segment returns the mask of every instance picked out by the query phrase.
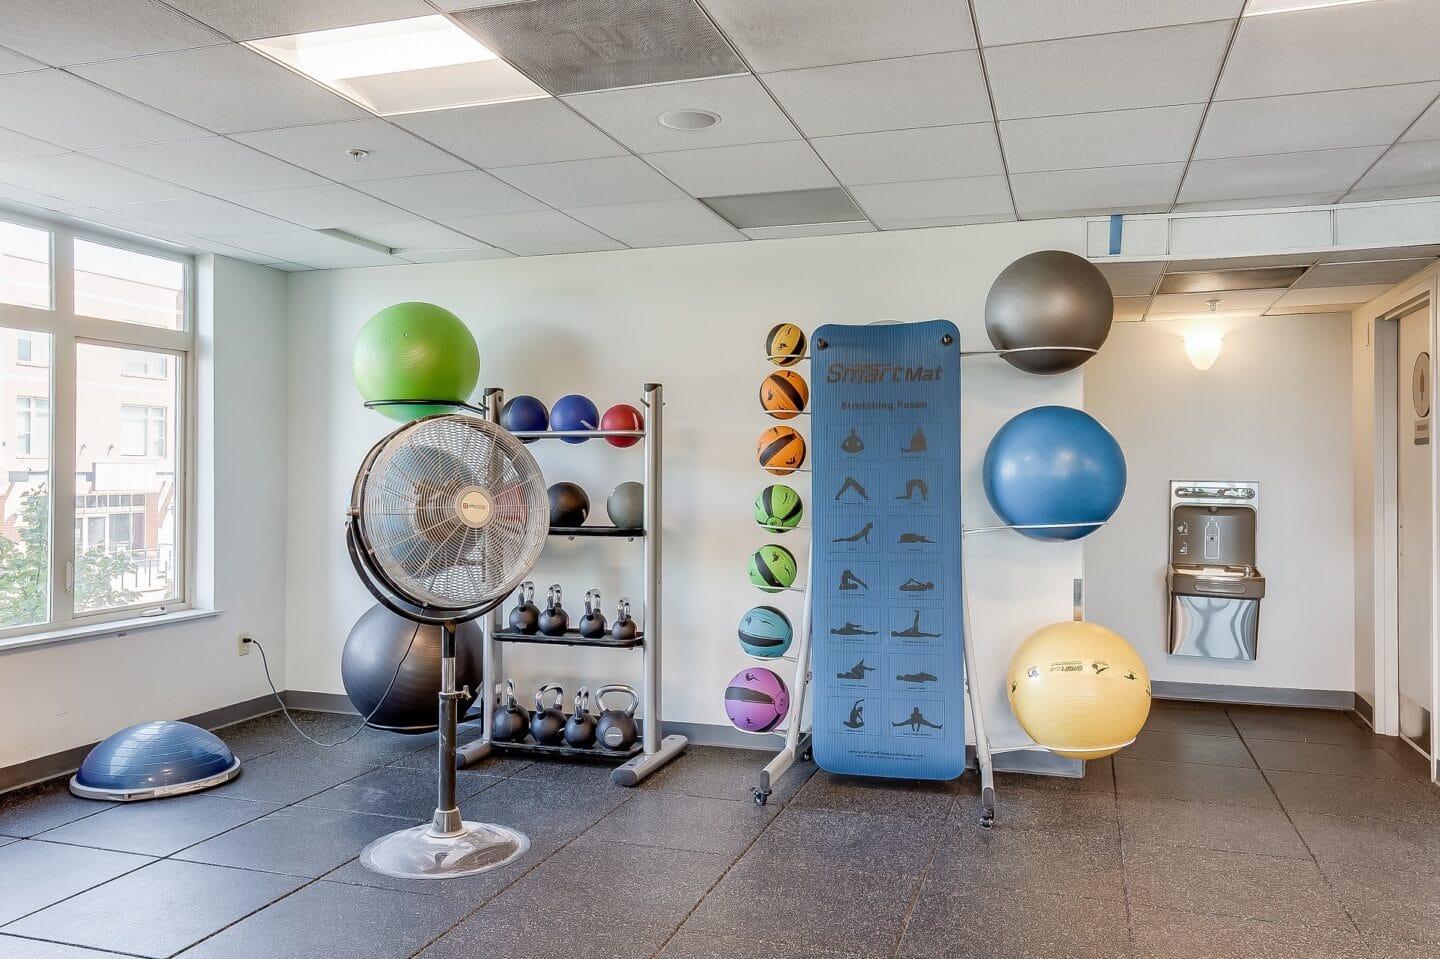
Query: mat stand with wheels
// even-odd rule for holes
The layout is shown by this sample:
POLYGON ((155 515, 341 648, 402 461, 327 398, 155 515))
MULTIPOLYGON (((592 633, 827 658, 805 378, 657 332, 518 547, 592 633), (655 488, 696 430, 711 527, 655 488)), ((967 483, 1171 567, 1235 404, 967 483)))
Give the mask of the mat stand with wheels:
POLYGON ((780 750, 760 772, 757 785, 752 788, 752 799, 757 806, 764 806, 772 793, 774 785, 797 761, 808 761, 811 757, 810 732, 801 730, 807 696, 813 677, 811 666, 811 611, 808 579, 802 601, 801 625, 797 645, 794 701, 792 705, 791 720, 785 732, 784 746, 780 750))

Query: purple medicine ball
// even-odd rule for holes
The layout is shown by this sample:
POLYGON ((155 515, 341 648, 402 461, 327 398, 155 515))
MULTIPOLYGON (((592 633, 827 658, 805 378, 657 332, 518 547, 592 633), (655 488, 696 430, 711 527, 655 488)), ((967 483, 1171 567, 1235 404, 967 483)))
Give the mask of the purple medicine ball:
POLYGON ((783 720, 789 708, 789 693, 784 681, 773 671, 760 667, 752 667, 739 672, 730 681, 725 693, 726 712, 732 724, 740 730, 751 732, 765 732, 771 730, 783 720))

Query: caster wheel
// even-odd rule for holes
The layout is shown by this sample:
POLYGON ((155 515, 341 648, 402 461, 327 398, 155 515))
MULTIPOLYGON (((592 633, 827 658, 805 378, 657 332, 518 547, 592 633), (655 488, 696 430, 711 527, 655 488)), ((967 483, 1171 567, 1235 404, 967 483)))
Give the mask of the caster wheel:
POLYGON ((983 815, 979 821, 979 825, 984 829, 991 829, 994 824, 994 817, 992 813, 988 815, 983 815))
POLYGON ((803 752, 800 757, 803 762, 809 762, 813 760, 813 753, 810 748, 806 748, 803 752))
POLYGON ((764 790, 757 788, 752 788, 752 798, 755 806, 762 807, 766 805, 771 792, 770 790, 764 790))

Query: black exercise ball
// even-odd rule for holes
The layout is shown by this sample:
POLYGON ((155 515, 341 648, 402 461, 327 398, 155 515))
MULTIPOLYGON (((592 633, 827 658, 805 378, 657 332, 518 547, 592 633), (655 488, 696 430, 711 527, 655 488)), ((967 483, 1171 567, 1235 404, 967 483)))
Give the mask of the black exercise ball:
POLYGON ((549 487, 548 491, 550 507, 550 526, 555 527, 578 527, 584 524, 590 510, 590 500, 584 489, 575 483, 567 482, 557 482, 549 487))
MULTIPOLYGON (((375 728, 404 733, 423 733, 437 729, 441 634, 440 627, 416 624, 377 604, 365 612, 353 627, 347 639, 341 657, 341 679, 351 703, 363 717, 375 713, 368 724, 375 728)), ((482 683, 481 663, 482 633, 478 622, 472 621, 458 625, 456 639, 456 686, 478 689, 482 683)), ((471 700, 458 700, 461 719, 471 705, 471 700)))
POLYGON ((1020 370, 1039 374, 1054 374, 1074 369, 1089 359, 1105 342, 1113 321, 1114 301, 1107 279, 1092 262, 1069 252, 1049 250, 1029 254, 1011 263, 994 281, 987 297, 984 315, 987 334, 996 350, 1017 352, 1002 353, 1004 359, 1020 370), (1045 350, 1038 347, 1064 347, 1069 349, 1045 350))

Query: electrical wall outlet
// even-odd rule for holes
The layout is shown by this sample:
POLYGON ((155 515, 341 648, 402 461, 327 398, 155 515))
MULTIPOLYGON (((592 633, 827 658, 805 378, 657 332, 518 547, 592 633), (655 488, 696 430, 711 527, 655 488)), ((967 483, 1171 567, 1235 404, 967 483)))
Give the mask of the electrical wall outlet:
POLYGON ((243 657, 250 655, 253 644, 249 633, 241 633, 238 638, 238 655, 243 657))

